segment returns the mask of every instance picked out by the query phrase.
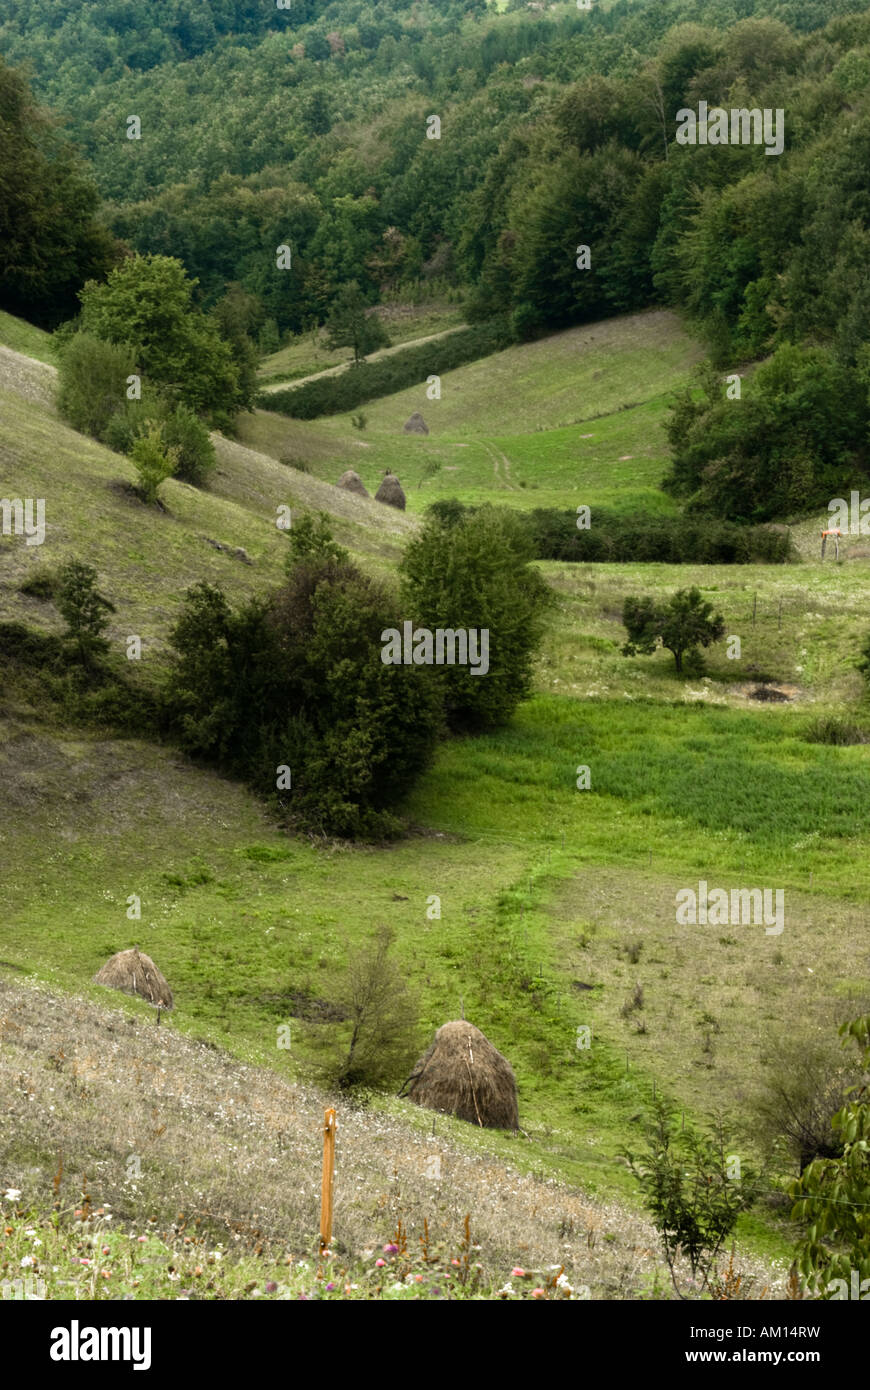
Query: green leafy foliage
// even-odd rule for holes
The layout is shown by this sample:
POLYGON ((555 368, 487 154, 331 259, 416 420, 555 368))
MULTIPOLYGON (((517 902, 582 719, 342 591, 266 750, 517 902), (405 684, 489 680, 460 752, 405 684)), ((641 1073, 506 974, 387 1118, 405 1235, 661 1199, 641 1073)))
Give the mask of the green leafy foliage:
POLYGON ((851 1099, 835 1114, 831 1122, 834 1137, 842 1146, 841 1156, 815 1159, 789 1188, 793 1203, 792 1218, 805 1224, 806 1229, 798 1246, 796 1267, 819 1297, 831 1299, 867 1298, 870 1276, 870 1107, 866 1077, 870 1066, 870 1016, 864 1016, 840 1027, 844 1045, 853 1042, 859 1050, 864 1075, 860 1084, 851 1088, 851 1099))
POLYGON ((510 333, 502 321, 495 321, 478 327, 455 331, 437 341, 395 352, 375 362, 365 362, 332 376, 325 376, 296 387, 261 395, 258 402, 261 406, 301 419, 312 419, 321 415, 348 411, 371 399, 403 390, 409 386, 425 381, 430 374, 442 374, 456 367, 485 356, 510 344, 510 333))
POLYGON ((216 322, 201 314, 191 299, 196 282, 189 279, 181 262, 172 257, 151 255, 130 257, 112 271, 104 284, 89 282, 81 293, 82 311, 81 321, 83 330, 107 342, 130 343, 143 372, 157 385, 169 389, 187 406, 222 420, 249 403, 230 345, 220 335, 216 322))
POLYGON ((332 1062, 328 1069, 329 1080, 343 1089, 360 1085, 377 1087, 405 1078, 418 1053, 419 1006, 402 969, 392 954, 396 934, 388 927, 381 927, 367 944, 352 954, 349 960, 340 1000, 350 1026, 334 1039, 332 1062))
POLYGON ((674 460, 665 488, 694 506, 733 519, 760 521, 795 512, 809 505, 820 505, 867 473, 866 437, 870 426, 870 408, 866 389, 856 373, 837 361, 831 350, 786 345, 758 369, 739 399, 728 399, 718 374, 708 365, 700 375, 701 396, 686 392, 677 400, 667 429, 674 460))
POLYGON ((676 1291, 682 1298, 676 1265, 680 1253, 689 1260, 693 1280, 700 1278, 700 1288, 706 1289, 723 1243, 733 1233, 739 1214, 753 1204, 759 1193, 759 1177, 748 1165, 740 1164, 740 1177, 733 1176, 729 1160, 730 1143, 720 1116, 715 1118, 708 1134, 680 1128, 670 1107, 660 1097, 653 1101, 646 1127, 647 1150, 637 1158, 630 1150, 622 1151, 630 1169, 639 1182, 646 1205, 658 1230, 676 1291))
POLYGON ((702 669, 698 647, 707 647, 721 639, 725 632, 725 622, 720 613, 713 617, 713 606, 703 598, 696 587, 675 593, 667 602, 658 603, 651 598, 626 597, 623 607, 622 621, 628 632, 628 640, 622 649, 624 656, 651 655, 660 644, 674 654, 676 671, 680 674, 687 665, 693 674, 702 669))
POLYGON ((109 649, 103 634, 108 624, 107 614, 115 611, 113 604, 97 591, 97 574, 94 568, 80 561, 72 560, 61 567, 53 587, 54 601, 67 626, 67 634, 82 660, 87 664, 98 654, 109 649))
POLYGON ((453 728, 490 728, 506 721, 531 689, 533 660, 543 633, 544 617, 552 595, 538 572, 530 566, 531 548, 522 522, 505 510, 485 507, 448 525, 430 516, 420 534, 409 543, 401 564, 403 603, 416 622, 429 629, 472 629, 488 631, 489 668, 486 674, 474 675, 470 666, 446 665, 436 668, 439 679, 444 683, 447 717, 453 728))
POLYGON ((354 354, 354 362, 358 363, 370 353, 390 344, 389 336, 379 318, 371 313, 356 281, 350 281, 336 296, 326 324, 328 348, 333 349, 352 347, 354 354))
POLYGON ((168 447, 161 428, 157 423, 151 423, 144 434, 138 436, 134 441, 130 451, 130 455, 138 474, 143 500, 150 505, 157 503, 160 485, 175 473, 178 463, 179 454, 177 449, 168 447))
POLYGON ((285 585, 267 600, 254 600, 234 612, 220 591, 202 583, 190 590, 171 638, 177 657, 166 694, 167 720, 185 749, 247 779, 297 822, 324 833, 347 836, 392 834, 400 827, 396 809, 432 755, 441 725, 441 692, 427 669, 386 666, 381 660, 381 631, 397 621, 395 596, 347 562, 322 556, 296 562, 285 585), (281 785, 280 767, 289 769, 290 785, 281 785))
POLYGON ((47 113, 33 100, 26 77, 0 60, 0 307, 45 327, 53 327, 76 311, 76 293, 87 278, 104 275, 116 259, 118 248, 114 238, 97 222, 98 197, 96 187, 69 143, 60 137, 47 113))
POLYGON ((113 416, 124 413, 126 404, 127 379, 135 370, 135 351, 129 344, 122 342, 107 342, 87 332, 78 332, 69 338, 60 353, 58 403, 60 411, 74 429, 108 442, 107 436, 113 416))
POLYGON ((288 533, 289 552, 286 562, 288 574, 300 561, 312 561, 329 560, 343 563, 349 559, 348 552, 334 541, 328 514, 323 512, 317 513, 305 512, 294 521, 288 533))

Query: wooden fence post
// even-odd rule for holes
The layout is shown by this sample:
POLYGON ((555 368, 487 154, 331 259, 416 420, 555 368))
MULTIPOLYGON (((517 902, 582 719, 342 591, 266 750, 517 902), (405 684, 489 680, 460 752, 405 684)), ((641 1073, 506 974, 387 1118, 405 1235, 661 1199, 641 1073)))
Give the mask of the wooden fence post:
POLYGON ((335 1108, 328 1108, 325 1112, 323 1133, 324 1139, 323 1158, 320 1238, 320 1250, 321 1256, 328 1252, 332 1236, 334 1176, 336 1117, 335 1108))

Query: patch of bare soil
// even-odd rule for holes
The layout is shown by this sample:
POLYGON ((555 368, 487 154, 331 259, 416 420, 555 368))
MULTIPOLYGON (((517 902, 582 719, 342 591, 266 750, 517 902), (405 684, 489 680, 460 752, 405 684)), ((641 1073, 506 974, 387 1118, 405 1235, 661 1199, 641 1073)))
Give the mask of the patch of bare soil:
POLYGON ((750 681, 734 684, 727 688, 728 694, 737 695, 754 702, 763 703, 788 703, 797 702, 808 698, 808 692, 798 685, 785 682, 750 681))

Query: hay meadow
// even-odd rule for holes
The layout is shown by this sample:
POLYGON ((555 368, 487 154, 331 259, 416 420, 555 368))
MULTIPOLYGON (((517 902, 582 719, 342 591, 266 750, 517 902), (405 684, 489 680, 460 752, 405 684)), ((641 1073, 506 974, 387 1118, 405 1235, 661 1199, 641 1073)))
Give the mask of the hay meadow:
MULTIPOLYGON (((401 965, 420 997, 420 1050, 461 1009, 509 1059, 518 1080, 521 1133, 512 1137, 441 1119, 438 1126, 466 1185, 433 1191, 421 1156, 432 1118, 404 1100, 373 1092, 346 1116, 349 1170, 339 1163, 339 1223, 352 1174, 360 1199, 342 1237, 352 1296, 374 1296, 364 1257, 403 1220, 416 1233, 428 1211, 444 1240, 461 1239, 465 1208, 485 1230, 481 1295, 492 1297, 528 1247, 542 1270, 570 1260, 570 1278, 599 1297, 651 1297, 661 1266, 620 1149, 635 1136, 654 1085, 696 1123, 721 1107, 754 1157, 752 1103, 776 1058, 778 1037, 809 1038, 866 1005, 870 744, 836 748, 808 741, 814 722, 831 713, 870 725, 856 654, 870 592, 870 551, 853 542, 838 565, 815 556, 815 518, 794 527, 799 560, 787 566, 540 565, 557 597, 529 700, 500 733, 448 740, 406 804, 407 834, 386 846, 287 838, 248 791, 154 744, 68 724, 62 706, 41 703, 25 666, 6 659, 1 705, 3 1058, 12 1091, 10 1173, 37 1213, 51 1202, 59 1148, 65 1151, 62 1197, 79 1210, 83 1177, 96 1202, 142 1224, 168 1268, 186 1238, 172 1215, 190 1205, 169 1173, 185 1131, 197 1134, 200 1194, 216 1181, 206 1161, 205 1100, 186 1106, 206 1061, 302 1100, 312 1126, 321 1098, 310 1084, 336 1025, 327 1020, 350 952, 381 924, 394 928, 401 965), (622 600, 631 593, 668 593, 696 583, 744 642, 740 663, 714 650, 703 678, 677 679, 669 656, 623 658, 622 600), (702 879, 713 885, 773 884, 787 893, 788 927, 775 938, 758 927, 678 927, 675 892, 702 879), (135 939, 170 981, 177 1007, 157 1035, 139 1004, 92 984, 96 969, 135 939), (168 1064, 151 1120, 136 1091, 118 1114, 102 1030, 112 1031, 119 1067, 164 1048, 168 1064), (29 1046, 59 1101, 51 1136, 20 1122, 13 1072, 29 1046), (501 1216, 469 1174, 481 1162, 515 1176, 501 1216), (143 1151, 150 1124, 149 1178, 135 1199, 124 1184, 124 1153, 143 1151), (779 705, 752 697, 765 681, 789 693, 779 705), (647 1252, 636 1264, 615 1259, 623 1243, 647 1252), (29 1020, 24 985, 35 990, 41 1025, 29 1020), (130 893, 142 900, 141 924, 125 920, 130 893), (510 1245, 520 1205, 530 1232, 510 1245), (580 1027, 592 1027, 594 1048, 577 1048, 580 1027), (591 787, 577 790, 578 767, 591 769, 591 787), (291 1047, 278 1046, 279 1027, 290 1021, 291 1047)), ((130 462, 62 425, 43 390, 50 353, 26 327, 4 317, 0 440, 6 489, 58 499, 51 562, 87 543, 115 604, 114 633, 141 632, 156 673, 183 587, 207 575, 241 597, 278 578, 283 555, 271 516, 280 503, 330 511, 337 537, 374 572, 391 573, 427 502, 444 495, 511 506, 670 506, 657 487, 668 459, 662 424, 670 395, 685 383, 701 351, 675 316, 656 312, 575 330, 449 374, 439 403, 409 391, 373 404, 364 432, 342 417, 302 424, 260 410, 243 419, 237 441, 218 441, 220 469, 208 492, 169 483, 166 516, 146 514, 122 493, 130 462), (408 493, 408 513, 389 513, 329 486, 352 466, 370 489, 392 467, 408 493), (414 408, 425 414, 430 436, 403 438, 400 424, 414 408), (205 535, 247 550, 247 566, 202 543, 205 535)), ((222 1178, 218 1217, 203 1216, 181 1272, 188 1288, 234 1222, 263 1231, 267 1257, 236 1241, 237 1271, 207 1297, 245 1297, 288 1280, 256 1260, 292 1258, 294 1297, 308 1279, 310 1209, 272 1204, 257 1190, 269 1159, 251 1128, 233 1150, 226 1089, 212 1079, 222 1178)), ((787 1267, 793 1236, 783 1205, 772 1202, 739 1223, 740 1257, 773 1288, 787 1267)), ((0 545, 0 619, 56 632, 57 614, 20 588, 44 559, 0 545)), ((295 1130, 285 1168, 315 1182, 316 1160, 295 1130)), ((139 1298, 155 1287, 113 1248, 139 1298)))

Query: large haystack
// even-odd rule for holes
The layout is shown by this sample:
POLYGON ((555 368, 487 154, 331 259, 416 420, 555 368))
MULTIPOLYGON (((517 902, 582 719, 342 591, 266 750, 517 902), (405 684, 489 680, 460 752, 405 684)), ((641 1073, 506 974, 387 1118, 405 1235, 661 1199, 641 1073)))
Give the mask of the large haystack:
POLYGON ((516 1080, 509 1062, 474 1025, 463 1020, 449 1022, 439 1028, 431 1046, 417 1064, 409 1082, 408 1097, 419 1105, 456 1117, 481 1127, 516 1130, 519 1124, 516 1080))
POLYGON ((375 500, 405 511, 406 503, 406 497, 397 477, 388 469, 375 496, 375 500))
POLYGON ((428 435, 429 431, 421 412, 414 412, 404 424, 403 429, 403 433, 412 433, 428 435))
POLYGON ((132 994, 138 995, 158 1009, 158 1021, 160 1011, 173 1009, 173 995, 167 981, 150 957, 135 947, 114 954, 93 978, 96 983, 132 994))
POLYGON ((336 485, 338 487, 360 496, 369 497, 370 495, 358 474, 353 469, 348 469, 343 474, 336 485))

